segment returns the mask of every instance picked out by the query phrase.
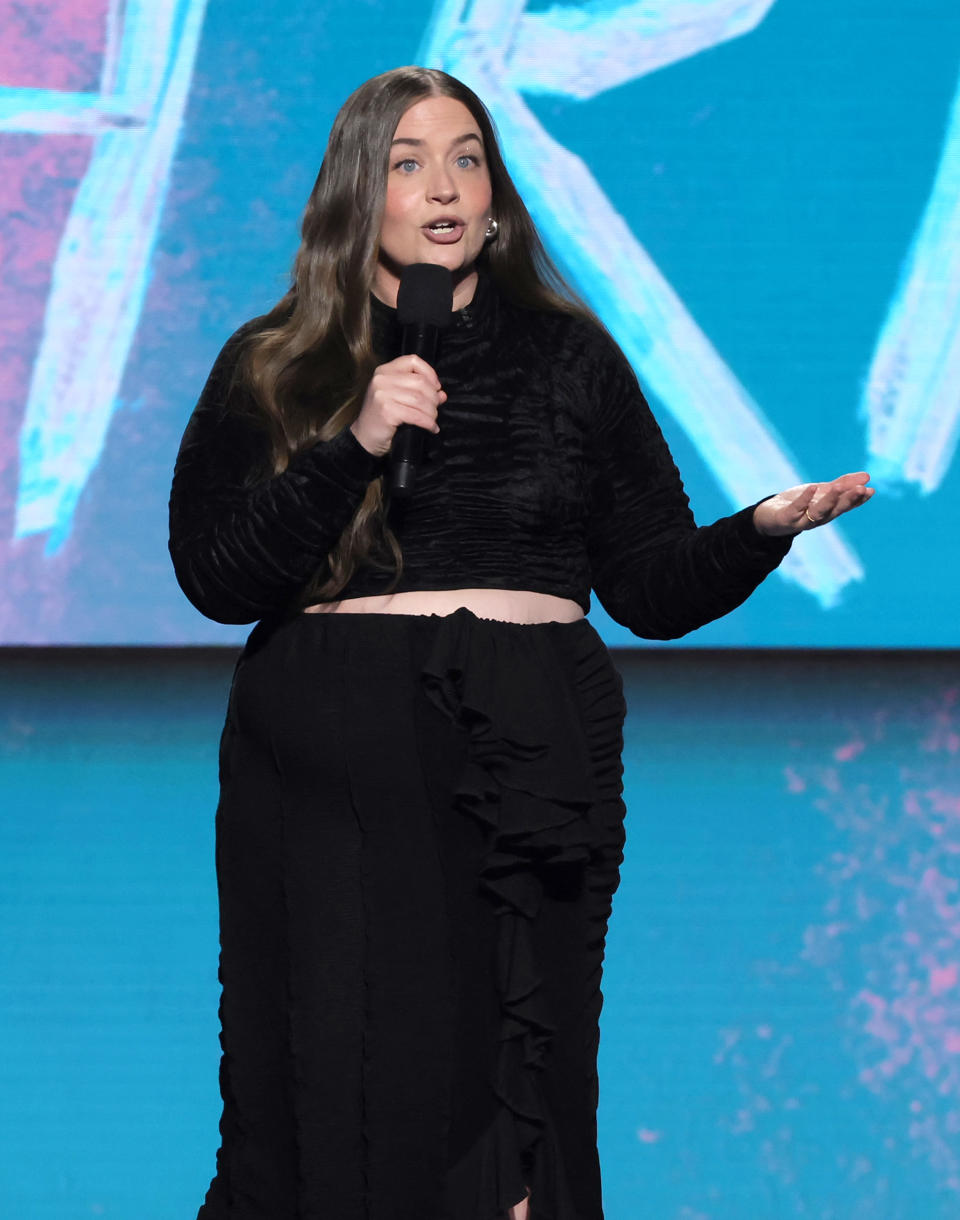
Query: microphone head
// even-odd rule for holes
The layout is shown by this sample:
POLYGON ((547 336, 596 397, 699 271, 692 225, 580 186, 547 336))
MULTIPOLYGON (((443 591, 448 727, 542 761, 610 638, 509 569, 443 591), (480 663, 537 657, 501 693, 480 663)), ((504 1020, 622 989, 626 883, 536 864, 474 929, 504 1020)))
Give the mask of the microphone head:
POLYGON ((449 269, 435 264, 420 263, 406 266, 401 275, 397 300, 397 320, 401 325, 429 326, 441 329, 448 327, 452 321, 453 293, 452 275, 449 269))

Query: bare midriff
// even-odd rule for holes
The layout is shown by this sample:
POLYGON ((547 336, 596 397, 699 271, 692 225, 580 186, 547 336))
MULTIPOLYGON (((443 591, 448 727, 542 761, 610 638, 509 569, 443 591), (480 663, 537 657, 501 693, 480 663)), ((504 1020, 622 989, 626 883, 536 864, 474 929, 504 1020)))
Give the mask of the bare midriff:
POLYGON ((576 601, 534 591, 482 588, 469 589, 409 591, 382 595, 346 599, 311 605, 303 613, 388 613, 422 615, 447 615, 465 607, 478 617, 516 623, 572 622, 584 617, 584 611, 576 601))

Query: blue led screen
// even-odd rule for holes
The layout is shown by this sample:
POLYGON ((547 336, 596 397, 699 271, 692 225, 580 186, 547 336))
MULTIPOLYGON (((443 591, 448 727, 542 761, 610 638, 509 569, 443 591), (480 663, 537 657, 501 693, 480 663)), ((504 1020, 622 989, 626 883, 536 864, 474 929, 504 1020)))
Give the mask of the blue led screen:
MULTIPOLYGON (((166 495, 180 434, 214 357, 229 333, 284 293, 301 215, 337 107, 362 79, 403 62, 441 66, 471 83, 493 110, 512 172, 553 254, 627 352, 664 428, 702 523, 791 484, 869 468, 880 494, 845 522, 801 537, 787 561, 747 605, 685 643, 740 646, 956 646, 960 579, 951 554, 957 523, 956 447, 960 400, 960 8, 939 0, 905 6, 885 0, 702 0, 698 3, 437 3, 268 6, 195 0, 54 0, 34 9, 0 0, 0 560, 0 643, 237 643, 246 631, 205 622, 177 591, 166 554, 166 495)), ((610 644, 638 643, 595 609, 593 618, 610 644)))
MULTIPOLYGON (((960 1210, 960 672, 947 654, 738 653, 620 653, 629 716, 625 734, 626 854, 607 941, 599 1058, 599 1136, 605 1220, 956 1220, 960 1210)), ((1 899, 5 934, 0 941, 0 1215, 16 1220, 192 1220, 214 1171, 220 1112, 214 811, 217 795, 217 743, 233 661, 231 650, 50 650, 0 653, 0 753, 4 814, 0 819, 1 899)))

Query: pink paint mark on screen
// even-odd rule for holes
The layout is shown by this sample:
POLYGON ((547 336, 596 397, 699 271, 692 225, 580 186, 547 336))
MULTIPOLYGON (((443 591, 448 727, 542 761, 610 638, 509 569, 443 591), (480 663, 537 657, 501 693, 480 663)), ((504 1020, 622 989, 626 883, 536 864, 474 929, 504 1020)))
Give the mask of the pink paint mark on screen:
POLYGON ((74 194, 89 161, 90 139, 82 136, 44 136, 9 134, 0 137, 4 171, 0 178, 0 421, 0 510, 4 540, 11 534, 20 428, 32 372, 33 360, 39 343, 52 270, 74 194))
MULTIPOLYGON (((12 593, 26 583, 35 609, 55 598, 63 576, 54 563, 40 568, 33 562, 35 546, 11 548, 20 428, 43 322, 52 271, 64 226, 77 188, 87 168, 91 145, 90 138, 66 134, 39 135, 11 131, 0 136, 0 312, 0 564, 5 588, 12 593)), ((0 77, 6 87, 82 91, 97 91, 104 50, 107 0, 50 0, 36 5, 0 0, 0 77)))
POLYGON ((802 786, 794 768, 785 776, 787 792, 813 794, 816 807, 831 820, 846 844, 820 867, 827 889, 823 921, 806 929, 804 958, 826 974, 834 990, 848 995, 850 1044, 861 1084, 877 1096, 902 1099, 908 1118, 904 1133, 916 1153, 924 1157, 944 1188, 960 1194, 960 1151, 954 1137, 960 1126, 960 966, 960 772, 956 758, 960 742, 957 690, 950 689, 906 725, 898 724, 895 761, 891 761, 890 723, 879 713, 867 731, 849 736, 832 751, 830 763, 801 773, 802 786))
POLYGON ((837 747, 834 751, 834 758, 839 762, 846 762, 856 758, 866 747, 865 742, 861 740, 854 740, 837 747))
POLYGON ((94 92, 98 87, 105 37, 107 0, 46 0, 41 4, 26 4, 19 0, 0 0, 0 78, 7 87, 22 87, 94 92))

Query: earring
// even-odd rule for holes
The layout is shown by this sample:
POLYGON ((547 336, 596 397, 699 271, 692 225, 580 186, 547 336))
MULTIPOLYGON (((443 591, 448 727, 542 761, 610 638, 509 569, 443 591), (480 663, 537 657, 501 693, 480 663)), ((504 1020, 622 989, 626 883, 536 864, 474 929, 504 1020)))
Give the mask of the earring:
POLYGON ((494 218, 490 218, 489 224, 485 234, 486 239, 493 239, 497 236, 499 229, 499 222, 494 218))

